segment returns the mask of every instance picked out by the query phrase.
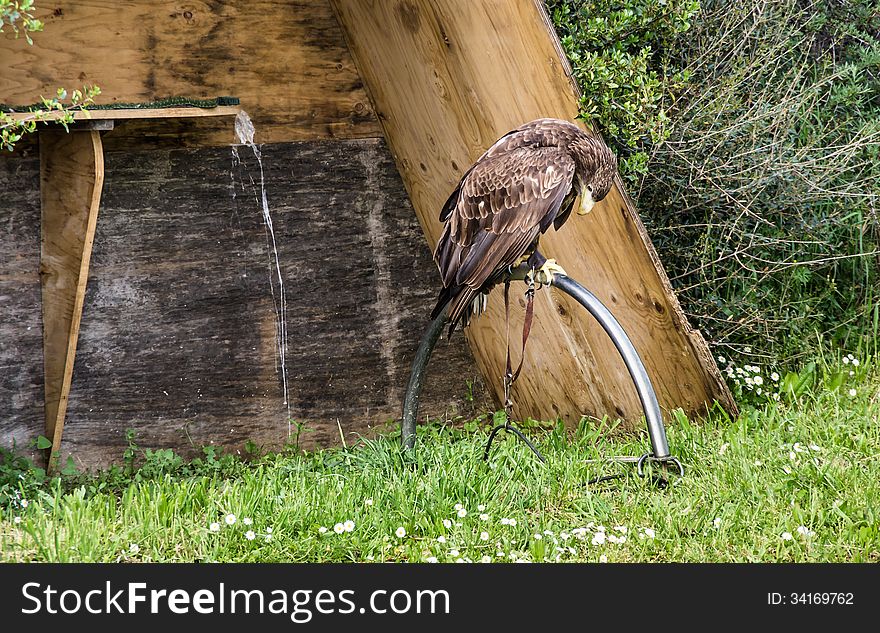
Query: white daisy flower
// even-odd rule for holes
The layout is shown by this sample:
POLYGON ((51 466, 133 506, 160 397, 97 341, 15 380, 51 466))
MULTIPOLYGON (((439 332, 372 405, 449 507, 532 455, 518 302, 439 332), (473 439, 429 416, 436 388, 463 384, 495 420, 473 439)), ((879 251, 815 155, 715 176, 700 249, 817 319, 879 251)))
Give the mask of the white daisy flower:
POLYGON ((604 544, 606 540, 606 536, 604 532, 596 532, 593 537, 592 542, 593 545, 600 545, 604 544))
POLYGON ((491 563, 492 561, 491 557, 487 555, 484 555, 481 559, 481 563, 491 563))
POLYGON ((608 561, 607 555, 603 554, 599 557, 599 562, 602 563, 607 563, 608 561))
POLYGON ((486 508, 487 507, 483 504, 479 504, 477 508, 478 511, 480 512, 484 512, 486 508))
POLYGON ((401 526, 396 529, 395 534, 398 538, 403 538, 406 536, 406 532, 405 528, 401 526))
POLYGON ((854 358, 854 359, 851 360, 851 362, 854 367, 858 367, 860 363, 860 361, 859 360, 854 358))
POLYGON ((534 539, 538 541, 542 540, 543 538, 543 536, 541 534, 537 533, 535 534, 534 535, 534 539))
POLYGON ((445 536, 441 535, 439 536, 438 536, 436 540, 437 542, 442 544, 446 543, 446 539, 445 536))
POLYGON ((777 372, 773 372, 770 377, 774 382, 778 382, 780 378, 779 374, 777 372))
POLYGON ((243 524, 248 526, 252 525, 253 522, 251 518, 247 517, 244 517, 242 520, 243 524))
POLYGON ((480 513, 479 517, 481 521, 488 521, 489 519, 489 515, 485 513, 481 514, 480 513))
POLYGON ((467 514, 467 510, 463 508, 459 508, 457 512, 457 516, 460 518, 464 518, 467 514))
POLYGON ((235 524, 236 520, 237 520, 235 515, 230 513, 226 515, 224 520, 227 525, 231 525, 235 524))
POLYGON ((354 522, 350 520, 346 520, 343 525, 345 532, 351 532, 354 530, 355 526, 354 522))
POLYGON ((426 559, 427 564, 428 563, 438 563, 438 559, 434 556, 431 556, 426 559))
POLYGON ((338 534, 342 534, 345 530, 343 523, 336 523, 333 528, 335 533, 338 534))
POLYGON ((271 527, 267 527, 266 529, 266 533, 268 534, 272 534, 273 530, 273 528, 271 527))
POLYGON ((250 541, 254 540, 256 536, 254 532, 255 531, 249 530, 245 533, 245 538, 250 541))
POLYGON ((457 511, 458 511, 464 508, 463 504, 459 503, 458 503, 454 505, 454 510, 457 511))
POLYGON ((458 549, 452 549, 449 551, 449 555, 454 558, 459 557, 460 553, 458 549))
POLYGON ((854 388, 850 388, 852 389, 849 389, 848 393, 850 397, 855 397, 857 394, 857 390, 854 388))
MULTIPOLYGON (((13 520, 14 524, 20 524, 22 520, 20 516, 15 516, 13 520)), ((219 525, 218 528, 219 530, 219 525)))
POLYGON ((139 551, 139 545, 136 543, 131 543, 129 547, 129 551, 133 554, 137 554, 139 551))
POLYGON ((209 526, 209 530, 214 533, 219 532, 221 525, 217 522, 212 522, 209 526))
POLYGON ((26 499, 21 499, 19 502, 20 506, 23 508, 27 508, 29 504, 29 501, 26 499))
POLYGON ((725 357, 720 355, 717 358, 719 363, 725 363, 726 361, 725 357))
POLYGON ((814 534, 815 533, 805 526, 801 525, 796 530, 799 535, 806 537, 810 537, 814 535, 814 534))
POLYGON ((793 540, 792 539, 793 537, 791 533, 787 532, 783 532, 781 535, 781 539, 785 541, 793 540))
POLYGON ((452 526, 452 521, 449 519, 444 519, 443 521, 443 525, 446 529, 450 529, 452 526))
POLYGON ((643 532, 646 537, 653 540, 655 538, 656 534, 654 529, 650 528, 644 528, 643 532))
POLYGON ((489 533, 485 531, 484 531, 480 533, 480 539, 484 541, 490 540, 489 539, 489 533))
POLYGON ((722 521, 720 517, 716 517, 713 521, 713 527, 717 529, 720 528, 721 524, 722 521))
POLYGON ((366 506, 373 506, 374 502, 372 498, 367 498, 364 502, 366 506))
POLYGON ((328 530, 328 528, 324 526, 322 526, 318 528, 319 533, 323 534, 327 532, 328 530))

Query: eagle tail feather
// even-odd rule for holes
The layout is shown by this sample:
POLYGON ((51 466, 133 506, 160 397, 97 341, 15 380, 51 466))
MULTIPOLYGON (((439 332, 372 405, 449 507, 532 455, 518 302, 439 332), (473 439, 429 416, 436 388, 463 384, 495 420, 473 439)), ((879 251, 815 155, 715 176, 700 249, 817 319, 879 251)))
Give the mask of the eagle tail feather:
POLYGON ((451 335, 457 325, 467 326, 473 316, 479 315, 486 309, 488 295, 477 290, 463 285, 444 287, 440 292, 437 303, 431 315, 432 320, 448 307, 449 335, 451 335))

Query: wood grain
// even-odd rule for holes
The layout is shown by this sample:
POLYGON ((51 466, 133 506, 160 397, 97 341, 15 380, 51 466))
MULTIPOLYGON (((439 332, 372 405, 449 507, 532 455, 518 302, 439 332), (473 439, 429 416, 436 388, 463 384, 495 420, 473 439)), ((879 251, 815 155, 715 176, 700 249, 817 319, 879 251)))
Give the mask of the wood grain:
MULTIPOLYGON (((478 2, 411 0, 332 0, 359 71, 367 87, 431 249, 443 228, 437 218, 442 204, 462 174, 484 150, 506 131, 537 117, 553 117, 574 120, 577 115, 577 94, 541 6, 536 0, 486 0, 478 2)), ((730 412, 736 407, 700 335, 688 326, 636 211, 619 186, 586 218, 574 217, 557 233, 551 232, 542 239, 541 249, 599 297, 618 318, 642 356, 664 409, 679 407, 698 416, 716 399, 730 412)), ((524 371, 514 389, 515 416, 542 419, 560 417, 573 424, 584 415, 640 419, 641 408, 622 361, 598 324, 566 297, 547 290, 540 292, 524 371)), ((491 296, 488 313, 473 323, 467 335, 478 364, 498 403, 505 360, 503 303, 498 290, 491 296)), ((512 319, 514 331, 522 323, 522 298, 512 319)))
MULTIPOLYGON (((52 440, 51 456, 56 456, 60 447, 71 385, 90 261, 104 177, 104 162, 100 133, 96 131, 66 133, 62 131, 43 131, 40 138, 41 174, 41 251, 40 272, 42 296, 46 436, 52 440)), ((50 457, 49 468, 53 468, 54 462, 50 457)))
MULTIPOLYGON (((41 6, 37 14, 45 23, 44 32, 35 34, 32 47, 23 39, 0 37, 0 103, 24 105, 38 102, 41 96, 52 96, 60 85, 70 90, 92 83, 102 88, 98 103, 146 102, 172 96, 199 98, 236 96, 255 123, 258 143, 321 138, 355 138, 380 136, 381 132, 327 0, 176 1, 61 0, 41 6)), ((105 138, 105 147, 221 145, 235 142, 228 121, 129 122, 105 138)))
MULTIPOLYGON (((289 435, 275 348, 276 312, 269 278, 273 272, 260 205, 259 168, 249 147, 236 146, 241 163, 235 164, 231 147, 105 152, 105 182, 91 263, 62 446, 62 460, 70 453, 81 467, 101 466, 122 459, 126 429, 135 429, 141 447, 172 448, 192 457, 206 444, 242 452, 248 438, 265 447, 279 448, 296 437, 289 435)), ((434 267, 414 213, 385 142, 377 139, 269 144, 262 147, 266 183, 287 297, 288 365, 291 416, 304 427, 299 446, 338 445, 340 425, 349 445, 378 431, 395 430, 409 368, 434 298, 434 267)), ((39 162, 31 159, 0 159, 0 187, 4 192, 0 222, 0 443, 24 448, 43 429, 39 270, 40 247, 39 162)), ((423 398, 422 418, 473 416, 492 404, 462 337, 437 347, 423 398), (469 381, 476 382, 473 402, 466 398, 469 381)))

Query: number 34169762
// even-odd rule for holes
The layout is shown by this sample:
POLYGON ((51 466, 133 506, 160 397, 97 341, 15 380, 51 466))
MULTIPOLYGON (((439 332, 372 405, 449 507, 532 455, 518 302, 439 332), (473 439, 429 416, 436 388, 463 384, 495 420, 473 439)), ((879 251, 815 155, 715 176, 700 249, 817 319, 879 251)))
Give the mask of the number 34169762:
POLYGON ((795 592, 784 594, 773 592, 768 594, 767 598, 770 605, 850 605, 854 604, 854 593, 832 592, 795 592))

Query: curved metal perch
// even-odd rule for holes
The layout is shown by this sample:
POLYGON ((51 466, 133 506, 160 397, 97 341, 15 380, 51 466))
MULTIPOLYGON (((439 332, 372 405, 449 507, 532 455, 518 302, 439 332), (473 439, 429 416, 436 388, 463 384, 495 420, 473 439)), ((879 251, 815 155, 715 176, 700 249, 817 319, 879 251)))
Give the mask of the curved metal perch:
POLYGON ((551 284, 565 292, 577 301, 592 314, 610 337, 621 356, 634 382, 645 415, 654 458, 662 460, 670 456, 666 435, 658 400, 645 368, 631 341, 617 320, 598 298, 574 280, 564 275, 555 275, 551 284))
POLYGON ((404 400, 401 427, 403 449, 410 449, 414 447, 416 432, 416 419, 418 414, 419 402, 426 369, 434 348, 448 320, 445 309, 431 323, 423 336, 412 364, 410 377, 404 400))
MULTIPOLYGON (((574 280, 564 275, 554 275, 552 284, 580 303, 600 324, 612 340, 623 360, 632 378, 644 411, 653 452, 638 458, 615 458, 619 461, 632 461, 637 463, 640 475, 646 461, 673 462, 683 474, 683 468, 678 460, 670 455, 667 439, 658 400, 646 370, 631 341, 617 320, 598 298, 574 280)), ((418 412, 420 394, 428 361, 447 321, 446 313, 434 319, 422 339, 414 360, 404 402, 401 428, 403 449, 412 449, 415 442, 415 423, 418 412)), ((529 268, 523 265, 512 271, 511 279, 522 279, 529 268)))

